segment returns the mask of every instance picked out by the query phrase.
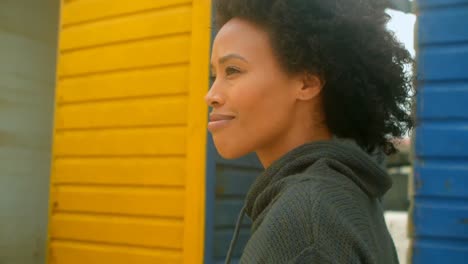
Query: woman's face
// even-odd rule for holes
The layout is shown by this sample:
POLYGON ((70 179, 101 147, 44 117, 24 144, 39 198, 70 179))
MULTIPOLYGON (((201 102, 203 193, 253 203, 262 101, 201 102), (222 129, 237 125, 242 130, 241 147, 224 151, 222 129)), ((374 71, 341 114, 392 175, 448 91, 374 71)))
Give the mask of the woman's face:
POLYGON ((281 67, 272 49, 268 33, 252 23, 235 17, 221 28, 214 41, 211 58, 212 74, 215 80, 205 99, 208 105, 212 107, 208 128, 212 135, 218 152, 225 158, 237 158, 250 152, 262 150, 281 143, 287 137, 292 125, 292 115, 295 110, 297 92, 294 88, 303 85, 300 79, 285 72, 281 67))

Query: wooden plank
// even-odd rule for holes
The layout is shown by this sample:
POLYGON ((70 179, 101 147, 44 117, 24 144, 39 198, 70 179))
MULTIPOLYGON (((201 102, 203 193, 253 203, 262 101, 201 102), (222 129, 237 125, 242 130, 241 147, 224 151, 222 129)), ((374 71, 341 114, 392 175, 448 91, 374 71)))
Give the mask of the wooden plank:
POLYGON ((442 44, 446 45, 451 43, 464 42, 468 41, 468 29, 463 22, 468 12, 468 5, 463 6, 459 6, 455 8, 450 8, 430 9, 418 14, 418 25, 417 29, 418 45, 423 46, 433 44, 442 44))
POLYGON ((126 41, 177 33, 188 33, 191 29, 191 5, 179 6, 168 9, 156 10, 146 13, 114 19, 100 21, 99 23, 86 24, 63 29, 61 32, 60 43, 61 50, 66 50, 100 45, 122 41, 126 41))
POLYGON ((449 119, 466 120, 468 119, 468 95, 468 82, 464 82, 462 83, 434 83, 422 84, 418 87, 417 114, 419 120, 429 119, 434 120, 434 119, 445 120, 449 119))
POLYGON ((190 45, 190 34, 181 34, 165 37, 135 42, 120 44, 70 52, 62 53, 59 62, 58 69, 58 73, 60 77, 72 75, 95 73, 110 71, 130 69, 138 67, 150 67, 159 65, 185 63, 189 61, 190 45))
POLYGON ((125 127, 138 126, 175 125, 182 125, 187 123, 187 97, 178 96, 176 97, 168 97, 105 102, 99 102, 80 104, 63 105, 58 107, 56 111, 56 129, 79 128, 125 127))
MULTIPOLYGON (((34 93, 31 93, 18 91, 14 97, 15 91, 5 89, 0 82, 0 151, 12 151, 15 149, 36 154, 40 152, 40 155, 50 155, 53 108, 52 91, 42 91, 44 96, 38 96, 34 93), (23 96, 28 99, 22 99, 23 96)), ((38 157, 31 159, 33 156, 23 159, 31 162, 38 157)), ((18 169, 22 166, 13 166, 18 169)))
POLYGON ((248 169, 236 167, 218 165, 216 173, 216 195, 219 197, 226 195, 244 197, 252 184, 255 180, 257 176, 261 175, 261 171, 257 169, 248 169))
POLYGON ((468 80, 468 72, 464 69, 468 68, 468 45, 463 45, 449 46, 451 45, 444 46, 438 45, 440 46, 433 46, 420 48, 418 58, 417 77, 420 82, 439 81, 464 81, 468 80))
POLYGON ((414 191, 415 195, 426 197, 435 197, 460 198, 464 199, 468 198, 468 165, 463 161, 458 163, 446 164, 438 164, 433 161, 426 161, 423 163, 418 162, 415 164, 414 177, 415 184, 414 191))
POLYGON ((138 246, 171 248, 178 249, 182 249, 183 237, 183 227, 182 222, 171 220, 159 220, 119 217, 86 215, 62 214, 54 214, 51 218, 50 233, 53 239, 68 239, 93 242, 97 242, 138 246))
POLYGON ((414 200, 414 205, 412 213, 414 223, 416 223, 414 227, 414 235, 417 237, 429 237, 455 241, 464 241, 467 246, 468 232, 467 224, 468 218, 468 209, 466 205, 466 197, 459 199, 440 197, 420 197, 416 196, 414 200))
POLYGON ((253 168, 261 170, 263 170, 263 167, 258 159, 258 158, 255 153, 251 153, 247 155, 237 159, 226 159, 222 158, 218 153, 216 156, 216 163, 221 165, 232 166, 240 167, 253 168))
POLYGON ((111 2, 108 0, 81 0, 79 1, 65 2, 62 9, 62 25, 68 25, 93 20, 111 17, 114 16, 120 16, 137 12, 153 9, 163 8, 168 6, 186 3, 190 3, 192 0, 135 0, 130 2, 127 0, 112 0, 111 2))
POLYGON ((4 63, 1 65, 0 74, 4 76, 16 77, 14 80, 39 80, 42 87, 37 87, 36 90, 45 90, 53 87, 55 62, 56 61, 57 21, 57 14, 52 10, 58 8, 58 3, 42 4, 31 3, 28 5, 7 1, 1 1, 0 18, 1 31, 0 32, 0 57, 4 63), (50 85, 43 85, 46 83, 50 85))
POLYGON ((102 184, 125 185, 162 186, 183 186, 185 181, 186 166, 185 162, 185 158, 166 158, 127 158, 107 159, 103 158, 95 159, 56 159, 53 165, 53 183, 60 183, 71 184, 75 183, 86 184, 102 184))
POLYGON ((456 9, 458 5, 459 5, 468 3, 468 1, 466 0, 419 0, 418 2, 417 0, 416 7, 417 5, 418 9, 422 9, 438 7, 442 7, 454 6, 456 9))
POLYGON ((184 190, 157 188, 125 187, 96 187, 54 186, 52 189, 54 200, 54 211, 64 211, 94 213, 117 214, 147 216, 174 217, 183 217, 184 203, 184 190))
POLYGON ((49 257, 51 263, 84 264, 101 264, 110 262, 113 264, 127 264, 131 263, 146 264, 162 263, 173 264, 179 264, 182 259, 182 252, 170 250, 136 248, 132 247, 124 246, 107 245, 87 243, 83 243, 63 241, 52 241, 50 247, 50 253, 49 257))
POLYGON ((59 81, 57 91, 56 90, 58 103, 73 102, 92 100, 148 96, 178 94, 188 92, 188 81, 189 69, 188 65, 177 65, 179 66, 161 67, 146 69, 126 71, 72 78, 66 78, 59 81))
POLYGON ((465 240, 454 240, 442 239, 438 240, 431 237, 418 237, 418 239, 413 239, 412 243, 413 247, 412 252, 412 258, 410 263, 465 263, 467 258, 468 244, 465 240))
POLYGON ((203 263, 205 233, 205 219, 206 211, 205 207, 206 193, 206 161, 207 123, 208 109, 203 99, 209 87, 209 69, 211 18, 211 0, 198 0, 193 2, 192 27, 192 35, 190 51, 190 65, 188 115, 187 139, 187 167, 186 190, 186 202, 184 224, 185 228, 184 233, 184 251, 183 264, 203 263))
POLYGON ((73 155, 82 156, 111 156, 134 155, 184 155, 186 152, 186 127, 177 127, 175 128, 164 128, 117 130, 102 130, 80 131, 56 131, 54 149, 55 156, 73 155))
POLYGON ((468 137, 466 136, 468 132, 468 126, 463 123, 460 124, 455 122, 451 123, 447 122, 435 123, 426 122, 424 126, 421 126, 416 129, 416 140, 415 144, 416 148, 416 156, 420 158, 442 158, 446 159, 448 158, 457 159, 468 158, 468 137))

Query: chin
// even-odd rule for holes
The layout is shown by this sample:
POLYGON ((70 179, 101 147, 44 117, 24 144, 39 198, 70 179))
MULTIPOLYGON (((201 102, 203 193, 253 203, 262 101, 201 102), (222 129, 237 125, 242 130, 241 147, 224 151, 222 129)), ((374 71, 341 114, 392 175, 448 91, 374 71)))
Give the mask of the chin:
POLYGON ((223 144, 219 142, 217 142, 215 138, 214 140, 215 146, 220 156, 225 159, 235 159, 239 158, 248 154, 253 151, 244 148, 238 144, 223 144))

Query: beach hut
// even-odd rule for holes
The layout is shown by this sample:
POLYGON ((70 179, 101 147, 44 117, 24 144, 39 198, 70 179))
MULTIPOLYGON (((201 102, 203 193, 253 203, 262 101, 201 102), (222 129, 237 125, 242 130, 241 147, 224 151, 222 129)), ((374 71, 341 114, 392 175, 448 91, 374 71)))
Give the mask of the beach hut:
POLYGON ((111 0, 62 1, 61 6, 55 106, 55 121, 53 141, 48 244, 48 263, 68 264, 79 263, 140 263, 202 263, 204 240, 206 138, 207 110, 203 98, 208 86, 210 33, 210 0, 111 0))
POLYGON ((418 41, 417 70, 418 76, 417 123, 415 149, 415 158, 411 220, 412 252, 410 261, 415 264, 424 263, 466 263, 468 258, 468 144, 468 30, 468 0, 418 0, 417 5, 418 24, 417 37, 418 41))

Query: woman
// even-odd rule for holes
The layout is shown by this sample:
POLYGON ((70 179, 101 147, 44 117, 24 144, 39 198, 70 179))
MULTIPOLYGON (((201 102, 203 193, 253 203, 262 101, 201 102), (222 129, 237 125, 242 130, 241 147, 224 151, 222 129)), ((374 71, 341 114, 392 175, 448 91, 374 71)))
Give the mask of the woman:
POLYGON ((252 233, 241 257, 241 263, 398 263, 396 252, 384 220, 380 199, 391 186, 391 180, 371 155, 377 152, 388 154, 395 152, 393 140, 406 134, 413 125, 409 115, 411 86, 404 68, 411 60, 410 55, 385 27, 389 18, 385 13, 386 3, 376 0, 218 0, 216 8, 219 31, 214 41, 211 60, 214 81, 205 99, 212 109, 208 126, 218 151, 224 158, 236 158, 255 151, 266 171, 255 180, 247 196, 226 261, 229 263, 242 218, 246 213, 252 220, 252 233))

